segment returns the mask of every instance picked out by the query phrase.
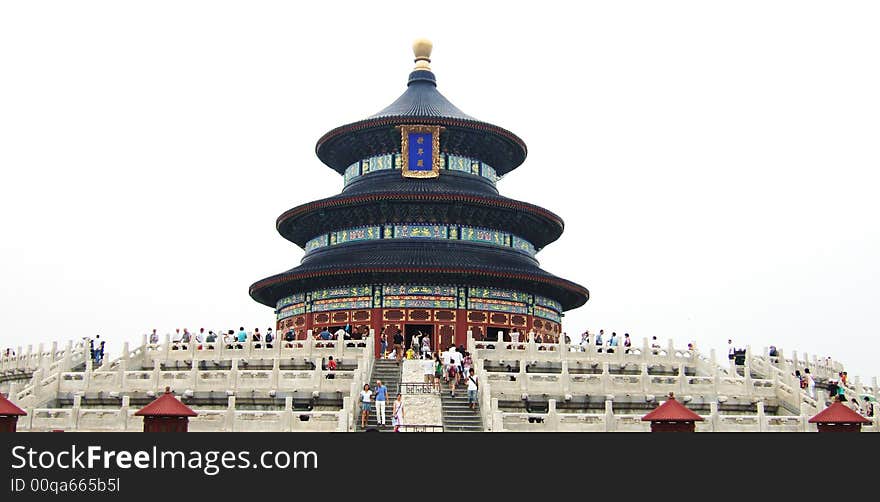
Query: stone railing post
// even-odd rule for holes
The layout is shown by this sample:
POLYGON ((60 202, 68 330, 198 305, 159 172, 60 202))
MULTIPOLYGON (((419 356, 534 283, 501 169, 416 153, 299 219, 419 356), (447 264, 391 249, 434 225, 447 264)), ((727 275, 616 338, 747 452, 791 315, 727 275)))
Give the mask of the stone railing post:
POLYGON ((651 353, 650 350, 650 342, 648 338, 647 337, 643 337, 642 352, 642 360, 647 360, 647 355, 651 353))
POLYGON ((122 404, 120 410, 121 431, 127 431, 129 427, 129 419, 130 397, 127 395, 122 395, 122 404))
POLYGON ((161 373, 160 375, 161 369, 160 363, 158 360, 154 360, 154 364, 152 372, 152 378, 151 376, 152 383, 151 388, 156 391, 160 390, 161 380, 161 373))
POLYGON ((189 374, 189 381, 190 389, 194 391, 198 390, 199 382, 199 366, 197 362, 193 360, 192 363, 189 374))
POLYGON ((169 360, 169 356, 171 351, 171 338, 169 333, 166 333, 164 337, 164 343, 162 347, 162 351, 163 355, 162 360, 167 361, 169 360))
POLYGON ((340 334, 340 335, 334 337, 335 339, 334 356, 337 360, 341 360, 343 358, 343 354, 345 346, 344 336, 340 334))
POLYGON ((473 358, 476 359, 476 355, 475 342, 473 336, 472 330, 468 329, 466 335, 467 351, 472 354, 474 354, 473 358))
POLYGON ((711 432, 720 432, 721 430, 720 424, 721 424, 719 412, 719 404, 716 399, 716 401, 710 401, 710 422, 711 432))
POLYGON ((560 422, 556 407, 556 399, 548 399, 548 415, 545 424, 545 430, 551 432, 558 432, 560 422))
POLYGON ((62 367, 66 368, 70 368, 73 364, 72 365, 73 357, 73 349, 74 345, 72 340, 69 340, 66 345, 64 352, 61 358, 62 362, 61 363, 62 367))
POLYGON ((561 381, 561 386, 563 393, 563 395, 567 395, 570 391, 571 385, 570 381, 569 368, 569 362, 567 359, 563 359, 561 363, 561 373, 560 377, 561 381))
POLYGON ((235 416, 236 396, 228 396, 227 407, 225 421, 225 432, 234 432, 235 428, 235 416))
POLYGON ((122 359, 116 371, 117 378, 120 391, 124 393, 127 389, 127 383, 126 376, 127 364, 125 359, 122 359))
POLYGON ((314 347, 313 330, 309 329, 306 333, 306 339, 303 344, 305 349, 306 357, 311 360, 313 355, 314 347))
POLYGON ((129 341, 124 341, 123 345, 120 363, 122 367, 127 367, 128 361, 130 357, 130 352, 129 341))
POLYGON ((503 416, 502 412, 498 408, 498 398, 491 398, 491 408, 492 424, 491 428, 492 432, 504 432, 503 421, 503 416))
MULTIPOLYGON (((285 399, 283 415, 283 419, 282 432, 291 432, 293 429, 293 422, 294 418, 293 411, 293 397, 288 395, 285 399)), ((347 395, 343 401, 342 415, 347 411, 345 405, 345 399, 350 399, 347 395)))
POLYGON ((645 361, 640 364, 640 377, 642 385, 642 391, 646 394, 650 394, 650 375, 648 371, 648 365, 645 361))
MULTIPOLYGON (((32 392, 34 400, 34 405, 40 405, 42 397, 43 391, 42 381, 44 377, 42 369, 36 369, 32 375, 32 386, 33 390, 32 392)), ((59 379, 62 377, 59 375, 59 379)))
POLYGON ((675 359, 675 353, 674 342, 672 338, 668 339, 667 350, 667 354, 666 358, 668 363, 674 363, 675 359))
POLYGON ((280 385, 280 359, 276 358, 273 361, 272 373, 271 380, 271 384, 272 388, 278 390, 280 385))
POLYGON ((528 388, 529 380, 527 371, 526 367, 529 361, 524 359, 519 359, 519 372, 517 378, 521 392, 528 392, 528 388))
POLYGON ((768 421, 765 413, 764 402, 759 400, 756 404, 757 408, 757 416, 759 428, 759 432, 767 432, 768 425, 768 421))
POLYGON ((237 392, 238 388, 239 376, 239 359, 232 359, 231 363, 231 367, 229 375, 229 384, 231 387, 233 392, 237 392))
POLYGON ((338 419, 337 432, 345 432, 350 430, 350 422, 348 418, 350 414, 349 412, 351 408, 352 399, 351 396, 343 396, 343 405, 340 411, 338 419))
POLYGON ((601 371, 600 378, 602 393, 606 395, 609 391, 610 385, 610 380, 611 376, 609 372, 609 364, 606 360, 601 363, 601 371))
POLYGON ((744 379, 743 384, 745 387, 745 396, 749 397, 753 396, 754 392, 754 388, 751 375, 751 367, 747 361, 745 366, 743 368, 744 373, 743 374, 744 379))
MULTIPOLYGON (((87 391, 90 389, 93 369, 93 361, 90 357, 86 362, 85 371, 83 376, 84 380, 84 390, 87 391)), ((61 378, 61 375, 59 375, 59 383, 61 378)))
POLYGON ((71 411, 71 420, 70 427, 75 430, 78 429, 78 425, 79 417, 81 409, 81 404, 82 396, 80 393, 76 393, 73 398, 73 405, 71 411))
POLYGON ((616 418, 613 411, 613 401, 605 399, 605 403, 604 420, 605 432, 612 432, 616 431, 617 427, 616 418))
POLYGON ((679 395, 684 396, 687 392, 688 388, 687 383, 687 377, 685 371, 685 363, 680 363, 678 367, 678 373, 677 377, 678 381, 678 389, 679 395))

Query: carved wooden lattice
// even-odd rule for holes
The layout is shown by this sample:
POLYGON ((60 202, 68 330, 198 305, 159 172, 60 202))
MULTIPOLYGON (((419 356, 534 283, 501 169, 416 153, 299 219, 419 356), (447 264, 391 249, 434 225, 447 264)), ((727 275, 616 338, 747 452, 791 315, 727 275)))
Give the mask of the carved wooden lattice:
POLYGON ((455 321, 456 317, 455 315, 455 311, 445 310, 434 310, 434 316, 437 321, 447 322, 451 321, 455 321))
POLYGON ((468 313, 467 318, 469 322, 480 323, 486 323, 487 317, 485 313, 477 311, 472 311, 468 313))
POLYGON ((385 310, 383 313, 383 320, 389 320, 396 321, 403 320, 405 317, 403 310, 385 310))
POLYGON ((508 321, 508 317, 506 314, 496 313, 492 313, 490 317, 491 324, 502 325, 507 325, 508 321))
POLYGON ((426 310, 409 310, 409 320, 414 321, 427 321, 431 319, 430 311, 426 310))

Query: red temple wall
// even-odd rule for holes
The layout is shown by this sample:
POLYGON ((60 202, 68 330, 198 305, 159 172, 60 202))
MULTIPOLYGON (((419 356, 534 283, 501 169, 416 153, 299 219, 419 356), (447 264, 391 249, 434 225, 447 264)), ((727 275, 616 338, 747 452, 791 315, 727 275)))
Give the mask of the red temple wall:
POLYGON ((352 325, 352 330, 367 333, 372 329, 377 335, 375 339, 375 355, 379 355, 379 336, 385 328, 389 329, 389 349, 391 343, 392 327, 403 331, 407 325, 429 325, 433 331, 432 350, 439 345, 442 351, 452 344, 465 346, 469 329, 476 340, 483 340, 490 328, 497 328, 504 331, 505 339, 509 340, 509 332, 515 327, 521 334, 521 340, 525 340, 525 336, 530 329, 544 336, 558 337, 561 331, 560 323, 530 315, 489 311, 460 309, 436 309, 374 308, 372 309, 343 310, 307 313, 291 317, 277 322, 276 331, 280 337, 293 327, 297 339, 305 339, 309 329, 316 333, 325 327, 352 325))

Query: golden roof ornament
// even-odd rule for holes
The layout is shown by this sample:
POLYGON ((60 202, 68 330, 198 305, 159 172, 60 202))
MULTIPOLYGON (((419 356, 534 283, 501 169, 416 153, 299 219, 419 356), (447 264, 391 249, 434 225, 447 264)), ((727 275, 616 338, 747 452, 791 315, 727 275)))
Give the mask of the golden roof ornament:
POLYGON ((414 41, 413 46, 413 51, 415 58, 415 66, 414 71, 431 71, 430 64, 430 57, 433 46, 432 42, 425 38, 421 38, 414 41))

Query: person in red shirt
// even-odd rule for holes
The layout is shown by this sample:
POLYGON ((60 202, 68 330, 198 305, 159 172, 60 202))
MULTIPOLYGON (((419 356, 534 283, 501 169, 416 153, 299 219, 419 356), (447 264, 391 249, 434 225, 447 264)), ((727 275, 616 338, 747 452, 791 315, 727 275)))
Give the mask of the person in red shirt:
POLYGON ((327 370, 336 370, 337 368, 337 363, 333 358, 333 356, 329 356, 327 364, 327 370))

